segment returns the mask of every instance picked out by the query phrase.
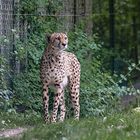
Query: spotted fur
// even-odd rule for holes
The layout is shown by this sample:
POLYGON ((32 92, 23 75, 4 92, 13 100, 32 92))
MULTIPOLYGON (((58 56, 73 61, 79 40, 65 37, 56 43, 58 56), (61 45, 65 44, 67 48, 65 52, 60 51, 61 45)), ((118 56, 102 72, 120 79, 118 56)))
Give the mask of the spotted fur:
POLYGON ((75 119, 79 119, 80 108, 79 101, 79 97, 80 77, 80 64, 75 55, 69 52, 65 51, 63 51, 67 48, 68 42, 68 38, 66 34, 64 33, 54 33, 50 36, 47 36, 48 40, 49 43, 44 52, 42 57, 41 64, 41 70, 40 68, 41 74, 41 80, 43 84, 43 97, 45 116, 45 121, 48 122, 56 122, 57 118, 58 107, 60 106, 60 116, 59 120, 62 121, 64 120, 66 111, 65 105, 64 94, 64 88, 68 85, 69 85, 70 93, 72 104, 74 109, 75 119), (50 85, 54 86, 56 91, 54 99, 53 108, 51 115, 51 117, 49 117, 49 113, 48 109, 49 103, 49 99, 48 88, 50 85))

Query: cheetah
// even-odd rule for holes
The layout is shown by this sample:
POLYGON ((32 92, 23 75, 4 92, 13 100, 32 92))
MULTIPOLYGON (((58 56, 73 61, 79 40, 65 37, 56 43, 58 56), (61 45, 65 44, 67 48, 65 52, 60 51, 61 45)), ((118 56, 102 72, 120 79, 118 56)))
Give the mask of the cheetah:
POLYGON ((80 109, 79 98, 80 78, 80 64, 78 60, 74 54, 69 52, 65 51, 68 45, 68 38, 66 33, 54 33, 50 35, 47 35, 46 39, 48 40, 48 47, 45 48, 41 61, 40 73, 43 89, 43 100, 45 116, 45 122, 47 123, 51 122, 52 123, 56 122, 58 120, 62 122, 64 121, 65 117, 66 110, 64 96, 64 90, 67 85, 69 85, 70 92, 70 96, 74 110, 74 118, 79 121, 80 109), (49 118, 49 109, 48 111, 49 103, 49 99, 48 88, 51 86, 53 86, 55 90, 54 100, 53 105, 53 109, 50 116, 49 118), (58 118, 58 107, 60 107, 60 111, 59 120, 58 118))

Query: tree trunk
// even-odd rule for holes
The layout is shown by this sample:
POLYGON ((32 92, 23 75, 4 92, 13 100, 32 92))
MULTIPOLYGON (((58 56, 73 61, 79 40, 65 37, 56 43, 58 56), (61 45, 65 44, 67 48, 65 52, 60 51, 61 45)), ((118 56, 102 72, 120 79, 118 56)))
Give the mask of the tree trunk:
POLYGON ((60 14, 60 17, 59 18, 62 23, 62 25, 59 30, 61 31, 59 32, 63 31, 66 32, 64 31, 68 32, 68 31, 73 29, 74 27, 74 0, 64 0, 63 3, 63 8, 59 14, 60 14))
POLYGON ((10 69, 11 56, 12 58, 11 54, 13 47, 12 42, 13 44, 13 41, 11 37, 10 37, 12 33, 11 34, 11 30, 13 26, 13 20, 12 16, 13 10, 13 0, 0 0, 0 36, 5 36, 9 41, 9 43, 6 43, 0 44, 0 55, 4 58, 6 59, 6 64, 8 67, 6 70, 5 74, 4 76, 6 80, 4 81, 8 84, 6 85, 10 87, 12 86, 12 78, 8 75, 11 74, 9 67, 10 69))
POLYGON ((76 21, 78 21, 75 23, 80 24, 80 22, 84 22, 85 26, 84 24, 84 29, 86 33, 91 34, 92 34, 93 23, 92 20, 92 0, 87 0, 89 1, 83 0, 77 0, 76 3, 76 17, 77 17, 76 21))
MULTIPOLYGON (((109 33, 110 39, 110 47, 114 52, 115 48, 115 20, 114 5, 114 0, 109 0, 109 17, 110 15, 109 20, 109 25, 110 35, 109 33)), ((112 56, 111 59, 111 66, 112 74, 114 74, 114 56, 112 56)))

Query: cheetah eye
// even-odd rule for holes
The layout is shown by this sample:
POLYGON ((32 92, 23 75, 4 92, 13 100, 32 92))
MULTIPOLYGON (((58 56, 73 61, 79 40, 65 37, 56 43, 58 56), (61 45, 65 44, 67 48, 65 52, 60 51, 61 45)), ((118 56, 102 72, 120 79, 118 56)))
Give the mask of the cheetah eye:
POLYGON ((60 40, 60 37, 56 37, 55 39, 60 40))

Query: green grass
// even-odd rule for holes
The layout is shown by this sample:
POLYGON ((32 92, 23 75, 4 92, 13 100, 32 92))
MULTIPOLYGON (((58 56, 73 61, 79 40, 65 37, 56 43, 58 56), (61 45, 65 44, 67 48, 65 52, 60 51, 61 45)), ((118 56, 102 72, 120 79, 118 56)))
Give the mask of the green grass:
MULTIPOLYGON (((1 113, 1 117, 0 122, 5 121, 5 123, 0 123, 0 129, 7 128, 14 128, 19 126, 26 127, 32 126, 28 131, 24 133, 22 137, 19 139, 24 140, 33 140, 31 139, 38 140, 140 140, 140 115, 139 113, 129 112, 130 113, 123 112, 125 113, 118 114, 114 114, 109 116, 103 117, 84 118, 80 119, 80 121, 67 120, 63 123, 50 124, 48 125, 44 124, 41 117, 34 115, 35 116, 30 115, 26 115, 26 116, 15 114, 17 115, 11 115, 3 113, 1 113)), ((16 138, 11 138, 12 140, 16 140, 16 138)))

